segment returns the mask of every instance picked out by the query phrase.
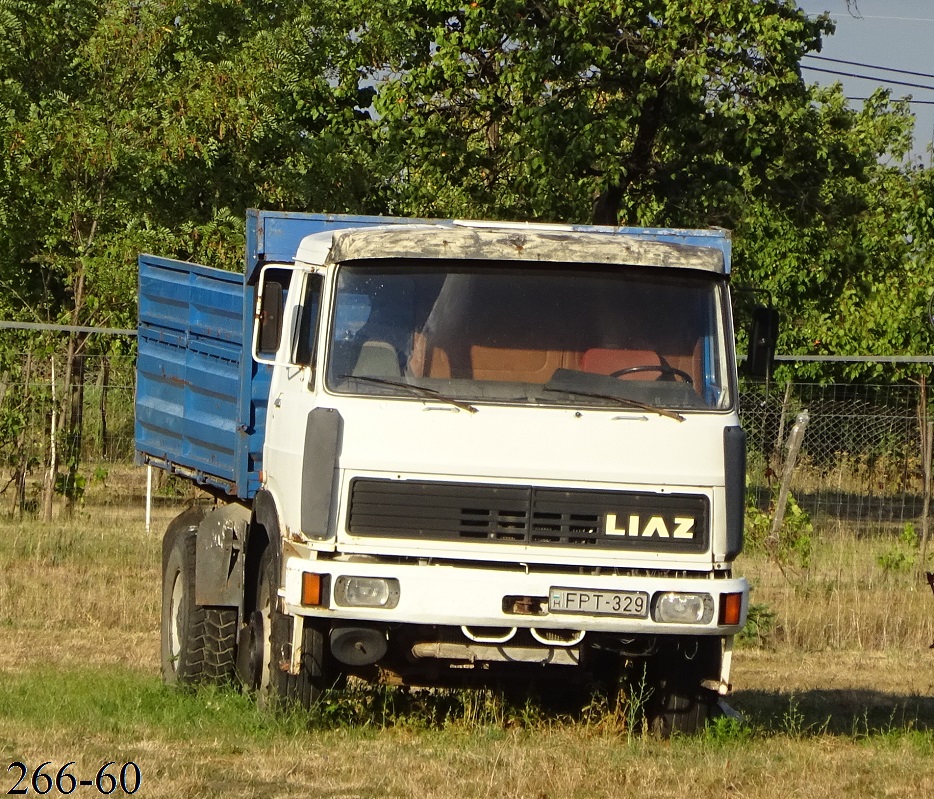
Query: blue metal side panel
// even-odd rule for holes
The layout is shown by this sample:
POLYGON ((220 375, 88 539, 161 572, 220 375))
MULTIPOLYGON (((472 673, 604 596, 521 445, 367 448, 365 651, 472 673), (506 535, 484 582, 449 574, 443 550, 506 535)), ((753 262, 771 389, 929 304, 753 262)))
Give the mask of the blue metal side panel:
POLYGON ((248 307, 243 275, 147 255, 139 258, 139 308, 136 416, 136 448, 142 460, 188 475, 198 481, 247 499, 258 490, 264 428, 257 429, 253 412, 253 390, 263 392, 258 401, 263 407, 261 418, 265 422, 265 405, 268 395, 268 368, 260 372, 253 363, 245 332, 250 327, 243 311, 248 307))
POLYGON ((243 316, 246 363, 249 369, 248 378, 242 382, 240 399, 241 415, 245 426, 242 430, 246 450, 239 484, 246 487, 241 496, 253 498, 261 486, 260 476, 272 371, 272 366, 256 363, 252 358, 253 309, 255 300, 255 290, 248 286, 244 296, 244 318, 243 316))

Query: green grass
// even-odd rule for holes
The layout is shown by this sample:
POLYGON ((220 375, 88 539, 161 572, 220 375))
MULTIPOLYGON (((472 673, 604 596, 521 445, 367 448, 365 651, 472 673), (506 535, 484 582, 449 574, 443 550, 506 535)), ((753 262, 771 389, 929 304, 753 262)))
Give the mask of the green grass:
MULTIPOLYGON (((258 709, 252 699, 237 689, 209 686, 190 690, 168 689, 156 675, 138 669, 110 667, 64 669, 44 665, 19 673, 6 673, 0 683, 0 717, 8 723, 66 729, 76 735, 101 734, 134 739, 145 735, 172 738, 267 742, 278 737, 338 731, 350 732, 402 730, 415 734, 449 731, 494 737, 507 730, 573 730, 592 736, 608 735, 633 741, 642 736, 629 735, 626 713, 596 703, 576 717, 551 712, 531 701, 515 704, 492 691, 412 691, 400 688, 355 684, 348 689, 328 694, 310 711, 271 712, 258 709)), ((720 716, 700 739, 709 742, 750 741, 782 736, 796 739, 838 737, 856 740, 918 738, 934 748, 934 697, 888 695, 883 692, 814 690, 797 693, 740 690, 731 702, 741 705, 743 718, 720 716)))
POLYGON ((807 569, 781 569, 763 553, 743 555, 740 570, 752 579, 758 624, 735 653, 731 704, 746 720, 720 718, 701 736, 661 742, 642 735, 627 704, 612 707, 597 701, 574 720, 525 701, 510 702, 493 692, 422 692, 354 684, 348 691, 327 696, 308 713, 272 714, 258 710, 250 698, 233 689, 169 690, 158 675, 161 532, 176 508, 159 507, 151 534, 144 531, 138 507, 104 519, 90 509, 53 524, 0 524, 0 795, 14 784, 3 780, 3 762, 74 764, 73 773, 91 779, 107 761, 138 762, 144 778, 140 797, 400 797, 554 799, 689 797, 912 797, 934 795, 934 650, 934 598, 914 571, 890 568, 878 556, 894 546, 892 539, 868 540, 842 533, 816 537, 807 569))
POLYGON ((69 730, 77 735, 102 734, 120 737, 137 738, 147 735, 197 737, 234 737, 268 735, 281 728, 286 720, 272 716, 262 716, 248 698, 233 691, 213 690, 188 692, 168 690, 156 676, 127 668, 82 668, 66 671, 52 667, 41 667, 18 675, 7 675, 0 685, 0 715, 8 721, 16 721, 26 726, 43 724, 69 730))
POLYGON ((491 696, 458 697, 457 712, 438 713, 439 704, 451 710, 451 697, 414 701, 409 693, 395 689, 364 689, 336 701, 354 705, 354 712, 336 718, 327 706, 291 715, 264 713, 235 690, 176 691, 165 688, 154 675, 132 668, 79 668, 67 670, 44 666, 0 679, 0 754, 8 764, 18 760, 33 768, 48 760, 53 774, 67 761, 75 761, 72 773, 88 779, 109 761, 138 763, 146 796, 249 797, 510 797, 561 799, 631 796, 753 797, 804 796, 921 796, 932 787, 930 763, 934 752, 934 735, 923 726, 934 722, 930 706, 904 709, 878 722, 849 705, 838 723, 828 716, 815 694, 744 697, 752 716, 744 722, 722 717, 698 737, 661 742, 648 737, 626 735, 611 718, 594 715, 579 723, 541 713, 506 715, 491 696), (472 700, 490 704, 479 713, 472 700))

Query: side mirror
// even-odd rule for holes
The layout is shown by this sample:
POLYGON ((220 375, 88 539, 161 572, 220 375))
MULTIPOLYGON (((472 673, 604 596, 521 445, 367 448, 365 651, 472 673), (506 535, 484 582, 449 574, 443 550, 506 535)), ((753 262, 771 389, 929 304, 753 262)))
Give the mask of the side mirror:
POLYGON ((270 362, 274 360, 282 339, 284 300, 286 287, 281 278, 282 269, 264 269, 260 281, 254 318, 253 355, 259 362, 270 362))
POLYGON ((276 282, 270 282, 263 287, 260 309, 257 319, 258 323, 258 353, 265 355, 274 355, 277 351, 281 342, 283 305, 283 286, 276 282))
POLYGON ((769 378, 772 374, 774 366, 774 359, 779 329, 779 315, 776 309, 762 305, 756 305, 753 309, 747 356, 744 366, 744 371, 751 376, 762 379, 769 378))

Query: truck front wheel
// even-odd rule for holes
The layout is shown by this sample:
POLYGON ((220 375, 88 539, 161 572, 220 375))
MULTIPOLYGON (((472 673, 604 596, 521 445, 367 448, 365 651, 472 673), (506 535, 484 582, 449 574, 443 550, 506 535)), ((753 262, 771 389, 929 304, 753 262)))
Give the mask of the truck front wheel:
POLYGON ((702 731, 709 720, 713 718, 717 709, 717 696, 714 692, 698 687, 693 688, 676 685, 661 685, 657 687, 657 694, 649 699, 648 719, 650 732, 661 738, 668 738, 673 734, 694 735, 702 731))
POLYGON ((241 635, 241 653, 239 664, 241 679, 247 689, 255 692, 258 704, 262 707, 299 707, 307 709, 313 706, 323 692, 334 685, 339 677, 327 650, 324 631, 311 620, 305 620, 303 625, 301 662, 298 674, 290 674, 292 630, 293 618, 278 611, 278 577, 272 550, 268 546, 261 559, 255 595, 257 606, 249 618, 247 627, 241 635))
POLYGON ((237 609, 200 606, 195 601, 195 581, 196 529, 187 529, 176 533, 170 547, 164 568, 161 625, 161 669, 164 682, 168 685, 192 685, 204 683, 225 683, 232 677, 235 659, 237 609))
POLYGON ((714 680, 720 675, 722 658, 721 640, 717 638, 702 639, 684 640, 664 647, 648 664, 645 674, 650 692, 647 698, 646 710, 649 729, 655 735, 668 739, 672 734, 693 735, 699 733, 719 713, 718 694, 704 687, 705 680, 714 680))

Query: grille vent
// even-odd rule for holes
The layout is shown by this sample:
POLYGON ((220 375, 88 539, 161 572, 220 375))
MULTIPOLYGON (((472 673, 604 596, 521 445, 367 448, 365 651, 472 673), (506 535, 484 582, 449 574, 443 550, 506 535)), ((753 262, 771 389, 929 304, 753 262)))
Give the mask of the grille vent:
POLYGON ((352 480, 348 530, 356 536, 421 538, 426 540, 496 542, 529 545, 681 552, 703 552, 708 546, 708 504, 706 496, 603 491, 579 491, 535 487, 358 478, 352 480), (650 518, 662 520, 650 525, 651 535, 606 534, 608 512, 626 521, 637 516, 643 529, 650 518), (691 539, 672 537, 680 519, 690 518, 694 520, 691 539), (668 538, 658 534, 659 528, 670 531, 668 538))

